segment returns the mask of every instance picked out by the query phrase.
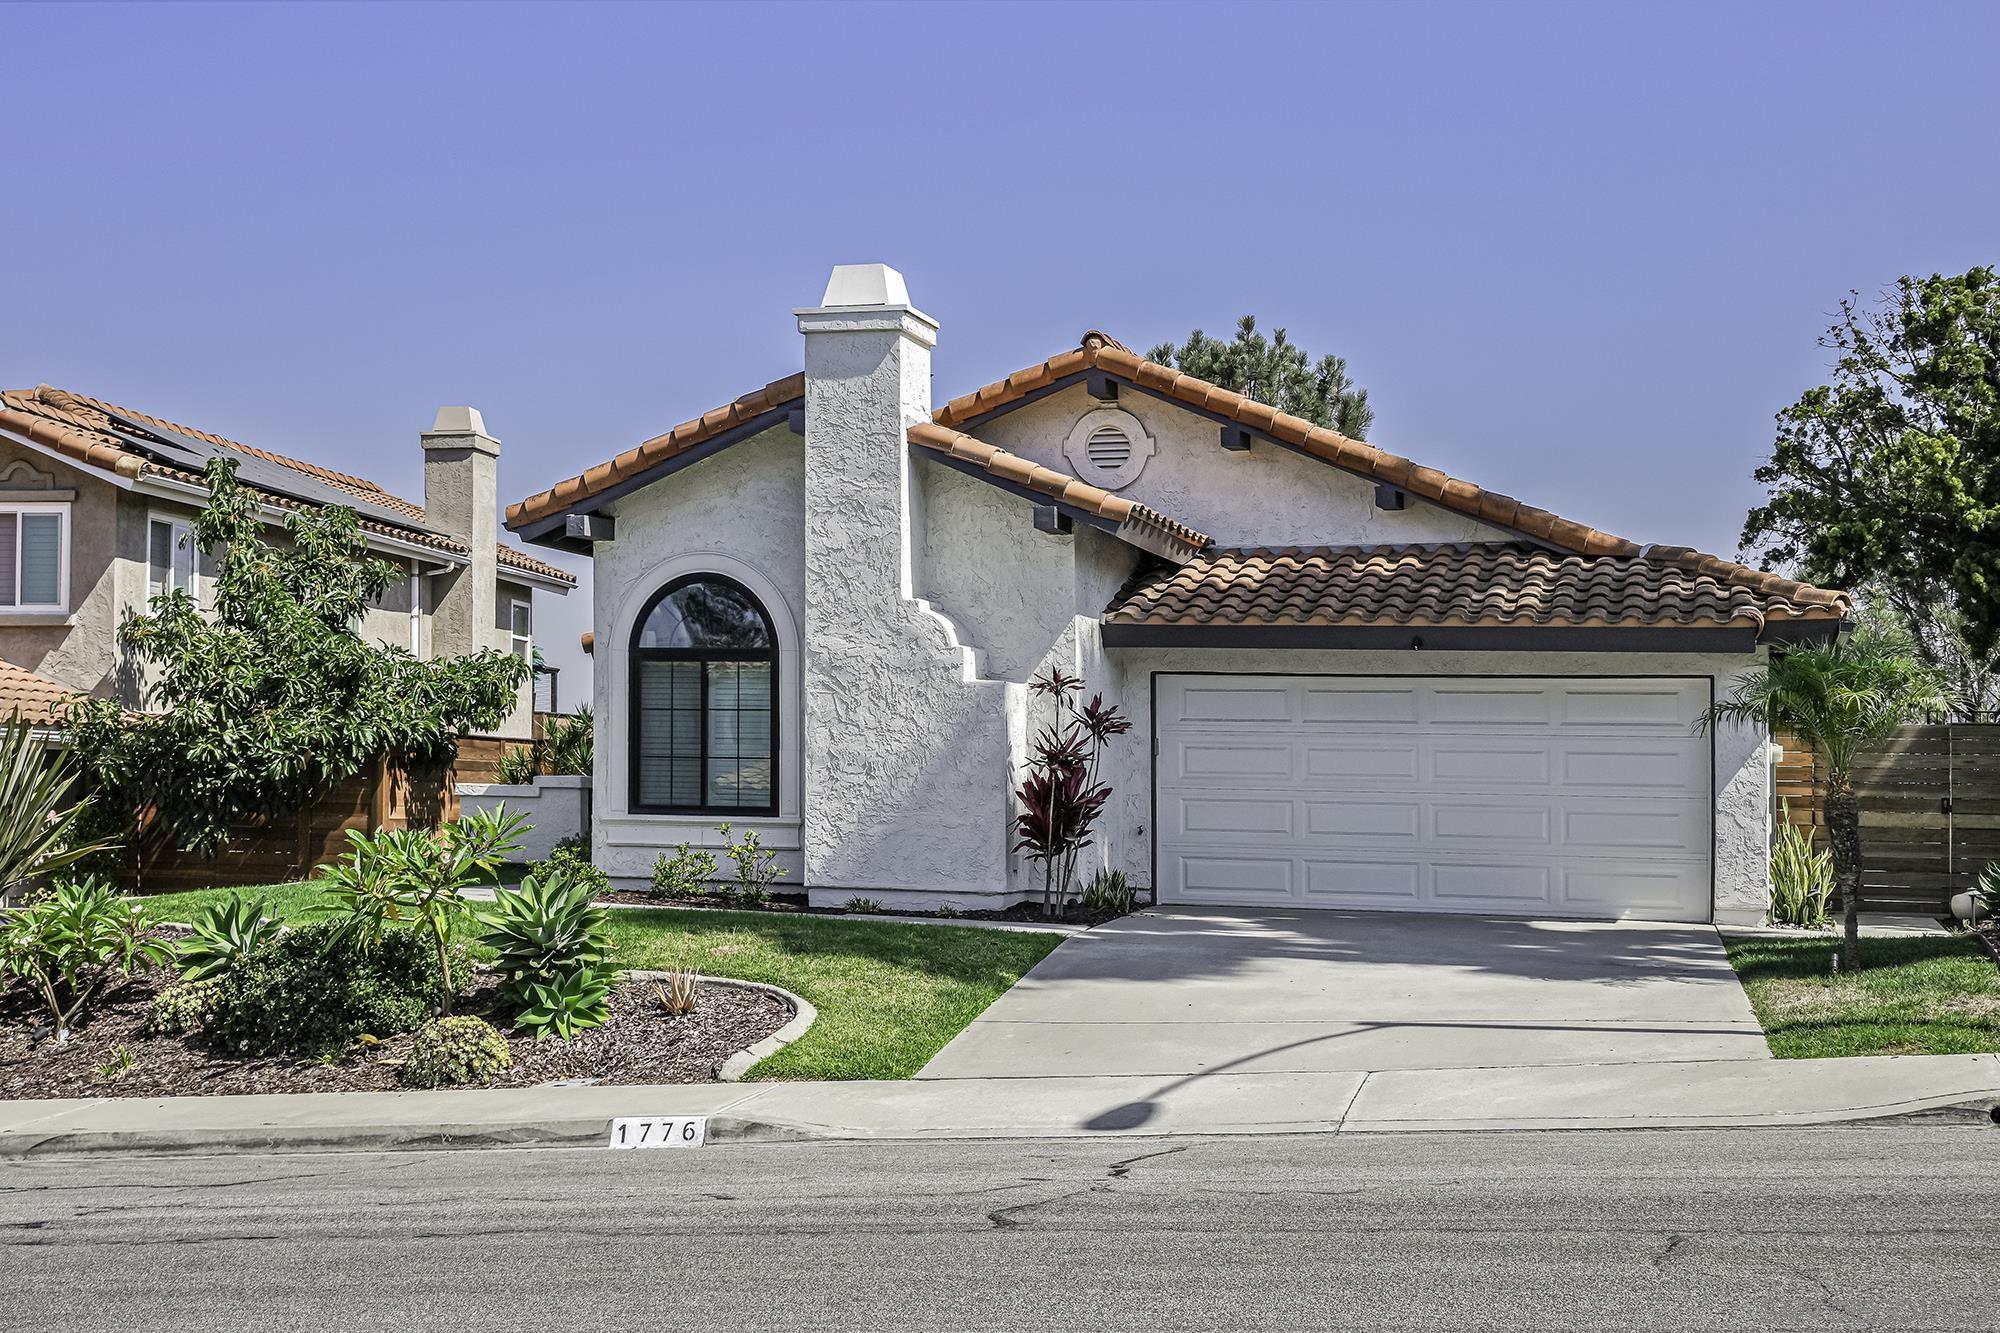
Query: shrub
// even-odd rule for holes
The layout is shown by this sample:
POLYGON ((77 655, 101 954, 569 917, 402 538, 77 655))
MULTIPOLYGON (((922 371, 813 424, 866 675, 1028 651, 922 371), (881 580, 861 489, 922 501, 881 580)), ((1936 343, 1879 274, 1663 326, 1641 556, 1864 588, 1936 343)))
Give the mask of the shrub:
POLYGON ((66 1043, 70 1033, 108 983, 167 963, 173 951, 138 905, 116 895, 110 887, 94 877, 75 882, 61 882, 13 914, 0 929, 0 971, 20 976, 48 1013, 58 1046, 66 1043))
POLYGON ((607 910, 595 902, 589 887, 570 881, 558 873, 529 874, 517 889, 497 889, 493 904, 479 915, 482 942, 495 951, 494 965, 515 1000, 524 999, 530 986, 553 981, 582 968, 594 968, 605 962, 611 949, 607 910))
POLYGON ((531 866, 530 873, 561 876, 573 883, 585 886, 594 894, 604 893, 610 889, 610 877, 591 860, 588 835, 578 834, 562 840, 553 848, 548 858, 531 866))
POLYGON ((538 1040, 552 1035, 565 1041, 583 1030, 600 1026, 609 1019, 608 997, 613 978, 609 968, 581 966, 568 973, 547 981, 533 983, 526 987, 524 1005, 516 1018, 516 1029, 532 1035, 538 1040))
POLYGON ((176 951, 184 980, 192 982, 217 977, 280 933, 280 923, 270 914, 269 900, 238 897, 210 906, 197 913, 191 923, 192 937, 181 942, 176 951))
MULTIPOLYGON (((769 900, 769 887, 778 878, 777 853, 763 848, 759 835, 753 830, 746 830, 740 840, 729 841, 724 853, 736 866, 736 884, 730 895, 743 903, 761 904, 769 900)), ((730 839, 733 826, 725 823, 717 827, 724 840, 730 839)))
POLYGON ((857 896, 847 899, 844 905, 844 911, 858 913, 879 913, 883 910, 881 903, 877 900, 862 896, 857 896))
POLYGON ((213 1012, 221 983, 219 978, 186 980, 165 988, 156 996, 151 1007, 146 1029, 149 1035, 172 1036, 193 1032, 205 1025, 213 1012))
POLYGON ((371 835, 349 829, 350 857, 320 868, 318 879, 327 889, 327 902, 315 910, 334 917, 334 928, 344 938, 370 950, 381 940, 390 922, 418 922, 431 946, 440 982, 438 1000, 447 1015, 464 973, 454 966, 452 935, 458 923, 472 911, 461 891, 490 878, 508 854, 520 849, 519 837, 529 826, 523 817, 509 814, 504 805, 472 813, 434 830, 379 830, 371 835))
POLYGON ((1097 871, 1082 894, 1082 906, 1086 911, 1124 914, 1132 911, 1136 896, 1123 871, 1106 869, 1097 871))
POLYGON ((413 1086, 429 1088, 487 1081, 511 1065, 511 1055, 505 1039, 492 1025, 473 1015, 437 1019, 419 1030, 400 1072, 402 1081, 413 1086))
POLYGON ((208 1032, 233 1054, 287 1054, 328 1059, 365 1034, 379 1037, 412 1030, 430 1018, 445 996, 445 977, 467 975, 470 960, 460 947, 450 974, 441 969, 428 940, 414 928, 386 929, 373 948, 332 921, 291 929, 247 956, 220 981, 208 1032))
POLYGON ((1829 849, 1814 850, 1810 833, 1789 822, 1789 803, 1781 803, 1781 818, 1770 857, 1771 882, 1769 916, 1773 924, 1816 928, 1827 921, 1827 904, 1834 886, 1833 858, 1829 849))
POLYGON ((652 875, 653 891, 656 896, 682 898, 699 896, 707 891, 709 882, 715 877, 718 860, 712 852, 682 843, 678 844, 672 857, 663 854, 656 860, 652 875))

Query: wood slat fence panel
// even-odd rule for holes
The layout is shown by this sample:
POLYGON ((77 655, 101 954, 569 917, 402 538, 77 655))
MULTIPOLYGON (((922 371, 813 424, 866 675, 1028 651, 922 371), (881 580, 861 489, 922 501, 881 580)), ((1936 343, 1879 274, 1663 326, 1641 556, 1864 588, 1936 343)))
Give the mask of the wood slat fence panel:
POLYGON ((347 850, 346 831, 436 826, 458 816, 458 781, 491 781, 492 769, 506 749, 521 742, 489 737, 463 737, 458 741, 459 757, 449 765, 407 766, 379 759, 329 791, 312 805, 286 816, 244 821, 212 859, 185 854, 142 827, 129 864, 130 883, 146 893, 218 886, 260 885, 307 878, 317 866, 336 858, 347 850))
MULTIPOLYGON (((1970 888, 1987 862, 2000 859, 2000 723, 1955 723, 1904 728, 1869 750, 1856 764, 1854 778, 1861 811, 1863 909, 1946 915, 1951 895, 1970 888)), ((1776 769, 1775 795, 1781 817, 1811 832, 1816 843, 1824 844, 1823 778, 1810 753, 1787 736, 1778 737, 1783 752, 1776 769)))

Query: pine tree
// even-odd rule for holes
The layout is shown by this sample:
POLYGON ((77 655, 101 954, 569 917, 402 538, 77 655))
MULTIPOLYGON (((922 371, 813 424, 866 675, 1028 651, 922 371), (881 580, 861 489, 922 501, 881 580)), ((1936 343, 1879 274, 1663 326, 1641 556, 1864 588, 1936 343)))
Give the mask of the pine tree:
POLYGON ((1292 344, 1282 327, 1268 340, 1257 331, 1254 315, 1240 318, 1235 339, 1227 344, 1195 329, 1178 348, 1170 342, 1158 345, 1148 354, 1150 359, 1336 431, 1352 439, 1363 440, 1375 419, 1364 389, 1357 388, 1349 378, 1345 359, 1328 355, 1311 365, 1304 350, 1292 344))

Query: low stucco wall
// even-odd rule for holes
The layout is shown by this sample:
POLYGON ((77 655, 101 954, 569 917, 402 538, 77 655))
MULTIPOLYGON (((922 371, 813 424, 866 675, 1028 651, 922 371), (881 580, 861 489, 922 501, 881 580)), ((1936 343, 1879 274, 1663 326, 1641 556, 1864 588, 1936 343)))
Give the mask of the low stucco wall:
POLYGON ((583 776, 543 776, 531 784, 461 783, 457 787, 462 812, 494 809, 504 805, 508 812, 526 817, 533 826, 523 837, 523 848, 515 857, 526 862, 547 859, 559 842, 584 831, 586 804, 591 778, 583 776))

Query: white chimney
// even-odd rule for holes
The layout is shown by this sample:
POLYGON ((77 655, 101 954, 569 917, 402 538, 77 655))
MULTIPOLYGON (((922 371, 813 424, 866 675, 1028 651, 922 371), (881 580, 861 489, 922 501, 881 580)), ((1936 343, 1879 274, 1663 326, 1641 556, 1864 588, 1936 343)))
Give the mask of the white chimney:
POLYGON ((906 429, 930 416, 930 363, 939 325, 912 305, 902 274, 883 264, 836 266, 820 305, 795 311, 805 342, 805 635, 804 840, 806 885, 820 898, 838 903, 847 891, 923 888, 936 894, 1003 891, 1006 885, 1006 812, 992 801, 993 777, 1010 763, 1002 685, 974 678, 973 655, 957 641, 951 623, 915 597, 912 549, 921 514, 906 429))

